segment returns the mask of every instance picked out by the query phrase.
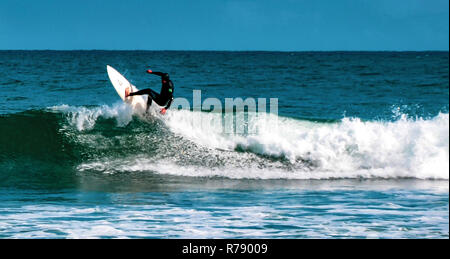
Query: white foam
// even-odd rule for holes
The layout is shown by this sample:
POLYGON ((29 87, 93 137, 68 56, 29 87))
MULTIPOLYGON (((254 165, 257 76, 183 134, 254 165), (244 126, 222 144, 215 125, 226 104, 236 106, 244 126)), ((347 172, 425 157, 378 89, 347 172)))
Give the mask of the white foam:
MULTIPOLYGON (((101 209, 89 211, 91 203, 79 204, 76 208, 73 203, 63 204, 45 204, 41 203, 10 208, 0 208, 0 222, 5 238, 143 238, 147 237, 158 238, 318 238, 340 237, 369 238, 448 238, 448 206, 440 205, 430 210, 417 208, 398 211, 382 204, 387 200, 373 202, 365 200, 370 194, 359 193, 348 204, 338 198, 347 199, 349 195, 334 193, 328 203, 304 202, 311 194, 294 191, 286 193, 278 192, 263 193, 255 199, 254 203, 246 202, 245 197, 253 197, 254 194, 238 194, 245 196, 234 203, 230 203, 230 197, 222 192, 216 193, 189 193, 188 197, 195 201, 194 205, 190 203, 183 207, 184 202, 177 196, 186 198, 186 193, 166 193, 161 198, 148 196, 158 202, 117 204, 113 201, 101 205, 101 209), (269 196, 274 196, 273 204, 268 201, 269 196)), ((400 202, 408 200, 403 194, 413 195, 413 200, 438 202, 435 192, 425 193, 423 198, 418 198, 414 193, 401 191, 392 194, 393 199, 400 202)), ((134 193, 132 199, 136 199, 134 193)))
MULTIPOLYGON (((204 127, 204 121, 220 119, 221 114, 201 113, 203 123, 199 124, 195 117, 200 115, 189 111, 177 111, 170 113, 166 121, 172 131, 187 138, 196 143, 211 148, 218 148, 232 150, 239 148, 263 155, 284 157, 294 163, 299 159, 312 161, 318 166, 313 172, 307 171, 293 172, 266 172, 262 170, 256 170, 259 176, 273 178, 275 174, 282 178, 294 178, 307 179, 371 177, 391 178, 408 177, 423 179, 449 179, 449 115, 442 113, 431 119, 409 119, 404 116, 393 122, 374 121, 364 122, 357 118, 346 118, 338 123, 315 123, 280 117, 268 114, 257 118, 252 123, 259 131, 255 134, 250 134, 246 136, 227 134, 223 134, 223 128, 216 128, 212 130, 208 127, 204 127)), ((235 174, 240 169, 228 168, 226 175, 241 178, 235 174)), ((223 171, 212 169, 205 169, 213 175, 221 175, 223 171)), ((253 168, 247 168, 244 175, 252 177, 253 168)), ((198 175, 209 174, 204 170, 196 170, 198 175)), ((188 175, 192 174, 187 168, 183 168, 183 174, 188 175)))
POLYGON ((123 103, 117 103, 112 106, 103 105, 98 107, 88 108, 82 106, 80 107, 76 107, 67 105, 63 105, 50 107, 51 110, 66 113, 68 120, 71 125, 76 127, 76 129, 80 131, 92 129, 95 125, 97 119, 101 117, 106 119, 115 118, 119 127, 126 126, 132 119, 133 111, 131 107, 123 103))

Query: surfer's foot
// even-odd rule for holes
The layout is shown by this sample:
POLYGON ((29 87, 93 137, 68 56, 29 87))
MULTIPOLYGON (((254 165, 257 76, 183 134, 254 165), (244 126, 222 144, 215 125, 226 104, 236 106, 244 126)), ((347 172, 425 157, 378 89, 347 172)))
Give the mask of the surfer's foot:
POLYGON ((130 94, 130 88, 126 88, 125 91, 125 97, 128 97, 130 94))

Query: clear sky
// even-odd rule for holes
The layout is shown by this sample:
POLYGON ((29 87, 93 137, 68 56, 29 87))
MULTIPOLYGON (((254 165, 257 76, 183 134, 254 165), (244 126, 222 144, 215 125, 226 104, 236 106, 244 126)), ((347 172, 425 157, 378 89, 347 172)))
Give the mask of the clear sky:
POLYGON ((159 1, 143 0, 0 0, 0 49, 134 49, 157 50, 272 50, 291 51, 314 50, 449 50, 449 0, 163 0, 159 1))

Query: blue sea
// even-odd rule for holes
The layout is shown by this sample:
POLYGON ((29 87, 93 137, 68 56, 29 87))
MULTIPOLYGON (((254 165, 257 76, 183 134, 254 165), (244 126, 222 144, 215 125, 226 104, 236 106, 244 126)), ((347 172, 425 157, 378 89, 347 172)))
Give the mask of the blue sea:
POLYGON ((209 51, 0 51, 0 238, 449 238, 449 52, 231 52, 209 51), (258 128, 255 132, 225 133, 220 122, 206 128, 197 122, 223 121, 227 111, 218 111, 170 108, 165 116, 140 116, 119 98, 109 80, 105 65, 111 65, 140 89, 149 88, 159 91, 161 84, 159 77, 145 73, 146 69, 168 72, 175 86, 175 97, 193 100, 193 90, 201 90, 201 99, 216 98, 224 104, 227 98, 278 98, 277 113, 260 113, 252 118, 248 109, 231 111, 233 115, 241 115, 258 128))

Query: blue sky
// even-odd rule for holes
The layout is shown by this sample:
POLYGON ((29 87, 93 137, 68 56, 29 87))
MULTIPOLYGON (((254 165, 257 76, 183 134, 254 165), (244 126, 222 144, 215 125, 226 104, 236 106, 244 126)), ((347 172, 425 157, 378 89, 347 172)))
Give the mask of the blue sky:
POLYGON ((448 50, 449 42, 449 0, 247 0, 166 0, 162 1, 140 0, 0 0, 0 49, 134 49, 157 50, 271 50, 292 51, 315 50, 448 50))

